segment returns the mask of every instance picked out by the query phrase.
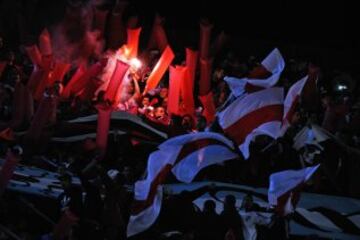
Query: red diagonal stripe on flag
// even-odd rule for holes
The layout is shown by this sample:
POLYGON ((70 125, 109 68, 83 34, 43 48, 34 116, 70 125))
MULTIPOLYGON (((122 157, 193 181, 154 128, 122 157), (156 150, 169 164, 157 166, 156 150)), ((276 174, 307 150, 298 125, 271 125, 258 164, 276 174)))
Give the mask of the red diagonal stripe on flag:
POLYGON ((209 146, 214 145, 221 145, 228 148, 230 147, 221 141, 214 139, 210 139, 206 138, 204 139, 200 139, 193 141, 184 144, 180 152, 179 153, 174 165, 166 164, 155 178, 153 179, 147 199, 143 201, 140 201, 135 199, 133 203, 132 209, 131 211, 132 215, 137 215, 145 209, 152 205, 156 195, 158 186, 164 182, 167 176, 175 165, 186 158, 189 155, 196 151, 209 146))
POLYGON ((248 135, 255 129, 261 125, 268 122, 277 121, 282 121, 283 113, 283 104, 273 104, 275 105, 270 105, 262 107, 251 112, 244 116, 228 127, 224 129, 224 132, 233 140, 239 145, 243 143, 248 135))

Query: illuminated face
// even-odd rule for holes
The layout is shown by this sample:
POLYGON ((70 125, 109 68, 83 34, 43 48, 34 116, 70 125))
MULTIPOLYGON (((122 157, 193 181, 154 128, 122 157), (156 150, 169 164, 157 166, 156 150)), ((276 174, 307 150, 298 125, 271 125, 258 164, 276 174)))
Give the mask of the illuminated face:
POLYGON ((144 97, 142 101, 142 105, 144 106, 148 106, 150 103, 150 101, 148 97, 144 97))
POLYGON ((165 115, 165 109, 162 107, 157 107, 154 114, 155 114, 155 118, 160 119, 158 118, 163 118, 165 115))
POLYGON ((164 99, 164 98, 168 96, 168 89, 167 88, 163 88, 160 90, 160 94, 159 92, 160 97, 164 99))

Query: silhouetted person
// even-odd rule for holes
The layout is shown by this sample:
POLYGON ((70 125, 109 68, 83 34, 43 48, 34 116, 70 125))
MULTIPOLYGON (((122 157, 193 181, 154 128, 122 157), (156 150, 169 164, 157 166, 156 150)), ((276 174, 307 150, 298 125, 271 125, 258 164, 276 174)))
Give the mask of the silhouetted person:
POLYGON ((242 230, 242 224, 243 226, 242 220, 235 205, 236 203, 236 198, 232 195, 227 195, 225 199, 224 206, 224 208, 220 216, 222 227, 222 236, 225 236, 229 231, 233 235, 235 240, 243 239, 242 230))
POLYGON ((220 216, 216 213, 215 209, 216 207, 216 203, 212 200, 206 200, 204 204, 203 210, 201 214, 200 213, 199 225, 199 229, 200 239, 203 240, 214 240, 221 239, 220 216))

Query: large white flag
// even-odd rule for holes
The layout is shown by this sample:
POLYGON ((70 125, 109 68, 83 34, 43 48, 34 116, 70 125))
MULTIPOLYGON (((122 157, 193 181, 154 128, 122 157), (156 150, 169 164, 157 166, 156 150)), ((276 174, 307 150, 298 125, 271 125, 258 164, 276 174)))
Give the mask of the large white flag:
POLYGON ((161 184, 165 181, 167 176, 171 172, 175 175, 178 180, 184 182, 191 182, 200 170, 210 165, 221 163, 225 161, 239 157, 232 142, 221 135, 217 133, 205 132, 194 133, 183 135, 167 140, 159 146, 159 150, 154 152, 149 156, 147 170, 147 174, 146 178, 135 183, 134 203, 127 231, 128 236, 132 236, 145 230, 153 224, 159 215, 161 204, 161 184))
POLYGON ((192 181, 199 171, 208 166, 221 163, 227 160, 238 158, 239 156, 232 142, 224 136, 217 133, 204 132, 202 133, 190 134, 184 135, 171 139, 160 146, 161 149, 173 144, 182 144, 182 148, 177 161, 173 167, 172 172, 176 177, 180 181, 188 183, 192 181))
POLYGON ((251 92, 258 91, 262 89, 271 87, 275 85, 279 79, 282 72, 285 66, 285 62, 279 50, 276 47, 261 63, 262 67, 266 70, 263 74, 257 75, 254 79, 250 76, 244 78, 226 77, 224 79, 227 83, 230 89, 232 94, 236 97, 238 97, 247 92, 251 92))
POLYGON ((295 195, 300 192, 303 184, 307 182, 316 171, 320 165, 315 165, 317 166, 304 168, 300 170, 288 170, 275 173, 270 175, 270 182, 268 192, 268 200, 270 205, 275 206, 280 212, 284 212, 285 208, 289 208, 290 203, 294 204, 297 203, 298 199, 296 199, 295 195))
POLYGON ((270 88, 249 94, 242 98, 237 99, 218 115, 219 123, 226 135, 232 139, 237 145, 246 160, 249 156, 249 145, 253 138, 258 135, 267 135, 277 139, 279 134, 283 116, 283 88, 270 88))

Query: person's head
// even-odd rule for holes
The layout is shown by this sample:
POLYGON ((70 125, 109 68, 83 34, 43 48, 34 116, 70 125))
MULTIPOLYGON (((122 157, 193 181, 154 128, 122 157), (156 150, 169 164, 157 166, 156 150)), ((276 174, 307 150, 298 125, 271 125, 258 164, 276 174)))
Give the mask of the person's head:
POLYGON ((229 194, 229 196, 228 194, 225 198, 224 205, 224 209, 232 209, 236 208, 235 203, 236 205, 236 199, 234 195, 229 194))
POLYGON ((164 117, 165 115, 165 111, 164 107, 160 106, 156 108, 154 114, 155 118, 159 119, 164 117))
POLYGON ((159 95, 160 97, 164 99, 165 98, 168 96, 168 88, 161 88, 159 95))
POLYGON ((253 199, 252 195, 248 194, 243 198, 242 207, 246 210, 250 210, 252 208, 253 204, 253 199))
POLYGON ((204 116, 200 115, 197 118, 197 120, 196 127, 198 131, 204 131, 206 127, 207 123, 206 118, 204 116))
POLYGON ((203 211, 206 212, 215 212, 216 205, 215 201, 211 200, 206 200, 204 203, 203 211))
POLYGON ((148 97, 147 95, 143 97, 142 102, 142 106, 149 106, 150 104, 150 100, 149 95, 148 97))
POLYGON ((188 130, 192 130, 193 126, 193 119, 191 115, 187 114, 188 115, 184 115, 182 119, 182 124, 181 122, 183 129, 188 130))

